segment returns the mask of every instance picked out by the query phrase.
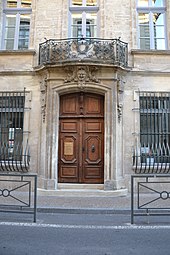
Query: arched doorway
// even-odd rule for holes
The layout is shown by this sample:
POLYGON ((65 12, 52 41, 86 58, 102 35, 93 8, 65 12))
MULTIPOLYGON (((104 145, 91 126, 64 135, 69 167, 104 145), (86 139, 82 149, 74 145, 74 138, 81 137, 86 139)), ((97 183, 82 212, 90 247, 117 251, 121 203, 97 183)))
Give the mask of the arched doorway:
POLYGON ((59 143, 58 178, 60 183, 79 183, 98 184, 104 182, 104 98, 103 96, 90 93, 79 92, 60 96, 59 128, 59 143))

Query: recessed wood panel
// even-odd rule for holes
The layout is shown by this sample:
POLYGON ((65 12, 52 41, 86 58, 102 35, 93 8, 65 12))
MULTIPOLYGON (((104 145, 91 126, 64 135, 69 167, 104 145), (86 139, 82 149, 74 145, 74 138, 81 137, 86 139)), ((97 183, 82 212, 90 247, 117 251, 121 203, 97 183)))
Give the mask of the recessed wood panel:
POLYGON ((66 178, 67 177, 69 178, 72 177, 70 178, 75 177, 76 179, 77 175, 77 167, 73 167, 67 166, 69 167, 62 167, 61 170, 61 178, 66 178))
POLYGON ((86 115, 97 115, 102 116, 104 111, 103 101, 103 97, 102 96, 90 95, 86 95, 85 98, 86 98, 85 103, 84 102, 85 107, 84 111, 86 115))
POLYGON ((85 174, 86 178, 90 177, 91 179, 91 177, 95 178, 93 177, 97 178, 95 177, 100 178, 101 176, 101 169, 98 167, 87 167, 85 168, 86 172, 85 170, 86 176, 85 174))
POLYGON ((78 143, 77 145, 77 140, 78 140, 76 136, 72 136, 66 135, 68 136, 61 136, 60 143, 60 158, 63 163, 75 163, 77 160, 78 156, 77 149, 76 150, 78 143))
POLYGON ((60 116, 65 115, 65 116, 68 115, 76 115, 78 111, 78 108, 79 104, 77 95, 69 95, 65 96, 61 96, 60 99, 60 116))
POLYGON ((102 132, 102 125, 101 121, 92 120, 94 121, 91 120, 89 121, 85 121, 85 132, 102 132))
POLYGON ((91 136, 87 136, 86 140, 85 141, 85 150, 86 154, 85 161, 90 164, 98 164, 101 160, 101 142, 100 137, 92 135, 91 136))
POLYGON ((63 121, 61 124, 61 132, 77 132, 77 121, 65 120, 67 121, 63 121))

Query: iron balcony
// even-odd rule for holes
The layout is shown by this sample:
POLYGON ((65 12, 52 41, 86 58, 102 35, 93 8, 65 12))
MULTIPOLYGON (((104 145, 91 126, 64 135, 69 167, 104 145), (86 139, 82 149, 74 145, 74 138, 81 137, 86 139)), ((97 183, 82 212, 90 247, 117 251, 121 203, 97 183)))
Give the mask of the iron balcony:
POLYGON ((110 39, 88 38, 70 38, 68 39, 59 39, 61 40, 51 39, 47 40, 39 45, 39 65, 44 65, 48 64, 53 65, 70 62, 72 61, 91 62, 98 64, 109 64, 122 67, 128 67, 128 44, 124 42, 119 39, 110 39))

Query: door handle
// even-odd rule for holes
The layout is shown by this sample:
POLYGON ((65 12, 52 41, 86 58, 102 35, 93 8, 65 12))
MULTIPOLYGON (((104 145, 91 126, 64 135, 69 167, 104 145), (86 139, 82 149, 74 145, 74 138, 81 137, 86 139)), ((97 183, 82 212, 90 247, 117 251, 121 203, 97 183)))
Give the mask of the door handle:
POLYGON ((95 147, 96 146, 92 145, 91 150, 92 154, 93 153, 95 152, 95 147))

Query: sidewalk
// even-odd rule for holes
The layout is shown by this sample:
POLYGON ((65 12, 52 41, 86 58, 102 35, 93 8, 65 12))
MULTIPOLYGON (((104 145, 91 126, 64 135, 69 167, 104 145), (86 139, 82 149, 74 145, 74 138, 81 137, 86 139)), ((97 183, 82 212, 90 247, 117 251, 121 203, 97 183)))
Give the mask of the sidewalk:
POLYGON ((120 211, 130 211, 130 205, 131 207, 130 198, 130 194, 127 193, 127 190, 119 194, 115 194, 107 192, 106 191, 104 195, 102 192, 92 193, 90 191, 86 191, 86 193, 76 192, 69 191, 70 193, 68 196, 68 191, 65 193, 53 193, 43 192, 40 190, 38 190, 37 203, 37 207, 38 211, 45 212, 56 212, 83 213, 112 213, 120 211))

